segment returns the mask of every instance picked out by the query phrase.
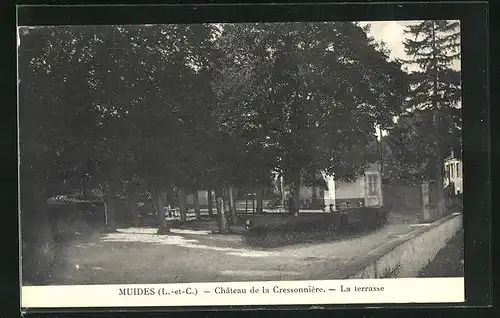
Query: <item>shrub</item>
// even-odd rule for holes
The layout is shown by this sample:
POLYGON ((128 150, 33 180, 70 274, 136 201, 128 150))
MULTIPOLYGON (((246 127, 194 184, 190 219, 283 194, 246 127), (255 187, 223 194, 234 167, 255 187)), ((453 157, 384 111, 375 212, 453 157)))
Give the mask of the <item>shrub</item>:
POLYGON ((282 222, 274 222, 270 224, 265 223, 256 225, 250 228, 246 233, 247 239, 251 245, 277 246, 300 243, 305 241, 317 239, 320 236, 330 236, 334 234, 337 227, 336 217, 332 214, 324 214, 322 215, 308 215, 304 216, 300 215, 296 217, 285 217, 282 222))

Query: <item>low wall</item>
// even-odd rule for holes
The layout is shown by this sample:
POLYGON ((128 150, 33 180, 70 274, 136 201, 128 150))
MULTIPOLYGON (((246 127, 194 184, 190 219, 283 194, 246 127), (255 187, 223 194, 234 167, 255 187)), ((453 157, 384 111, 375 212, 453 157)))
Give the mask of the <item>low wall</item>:
POLYGON ((413 231, 398 238, 382 245, 372 251, 355 262, 348 265, 335 273, 335 278, 331 277, 330 279, 352 279, 375 278, 401 278, 416 277, 421 269, 434 259, 436 255, 455 235, 462 227, 462 214, 455 213, 428 225, 421 225, 413 231))

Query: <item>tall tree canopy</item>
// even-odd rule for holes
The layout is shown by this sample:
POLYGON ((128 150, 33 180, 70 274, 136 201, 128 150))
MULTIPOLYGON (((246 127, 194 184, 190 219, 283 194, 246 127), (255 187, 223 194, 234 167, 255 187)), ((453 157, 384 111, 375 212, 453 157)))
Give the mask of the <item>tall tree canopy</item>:
POLYGON ((407 107, 406 114, 402 116, 396 126, 385 139, 385 143, 388 154, 386 160, 390 167, 386 170, 390 176, 400 178, 408 182, 415 182, 423 180, 430 180, 435 182, 437 191, 437 215, 442 215, 445 209, 444 198, 444 158, 452 148, 457 154, 461 154, 461 89, 460 72, 453 68, 454 63, 460 59, 460 33, 458 21, 435 20, 428 20, 409 25, 405 30, 406 38, 403 43, 409 59, 403 62, 414 67, 410 74, 410 90, 407 100, 407 107))
POLYGON ((413 68, 410 74, 410 90, 407 100, 407 109, 405 115, 401 117, 394 130, 385 138, 390 149, 390 156, 386 159, 391 162, 392 170, 391 176, 404 178, 408 181, 425 180, 433 180, 438 184, 442 184, 443 178, 443 158, 449 153, 450 149, 454 149, 456 154, 461 155, 461 93, 460 72, 453 67, 456 61, 460 59, 460 34, 458 21, 451 21, 429 20, 409 25, 405 31, 407 38, 404 42, 405 50, 409 58, 405 63, 413 68))
POLYGON ((223 25, 219 43, 224 59, 215 85, 228 128, 240 132, 239 138, 247 139, 243 144, 247 146, 246 152, 252 154, 244 159, 254 163, 245 166, 268 167, 284 175, 298 189, 299 178, 307 180, 318 170, 323 170, 340 178, 354 177, 369 161, 376 160, 375 153, 368 151, 375 140, 375 123, 384 127, 390 124, 393 117, 401 112, 406 89, 406 76, 398 62, 389 62, 386 53, 366 34, 366 30, 353 23, 340 22, 336 23, 284 23, 223 25))

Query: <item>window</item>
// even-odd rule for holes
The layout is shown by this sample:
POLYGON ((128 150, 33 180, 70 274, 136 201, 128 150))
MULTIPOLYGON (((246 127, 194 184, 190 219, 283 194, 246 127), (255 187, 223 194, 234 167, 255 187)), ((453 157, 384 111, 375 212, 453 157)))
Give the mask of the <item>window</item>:
POLYGON ((457 163, 456 166, 456 176, 457 178, 460 177, 460 170, 459 163, 457 163))
POLYGON ((454 170, 454 165, 452 162, 450 165, 451 170, 450 168, 451 173, 450 175, 452 179, 453 177, 454 179, 454 174, 455 168, 454 170))
POLYGON ((370 196, 374 196, 378 195, 378 175, 367 175, 368 189, 368 195, 370 196))

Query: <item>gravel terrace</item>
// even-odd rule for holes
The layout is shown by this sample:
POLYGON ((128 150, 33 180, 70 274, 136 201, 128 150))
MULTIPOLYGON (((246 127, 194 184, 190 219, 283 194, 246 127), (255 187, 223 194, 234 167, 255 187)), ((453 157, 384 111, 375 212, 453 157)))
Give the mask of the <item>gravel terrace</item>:
POLYGON ((61 285, 68 284, 112 284, 169 283, 274 280, 295 280, 312 279, 326 271, 333 271, 393 238, 409 232, 413 227, 409 224, 389 224, 378 230, 367 234, 324 243, 299 244, 276 248, 261 249, 249 247, 241 236, 236 234, 222 235, 212 234, 207 230, 172 229, 173 235, 157 235, 155 228, 136 228, 120 229, 115 233, 99 235, 69 244, 60 248, 60 262, 55 269, 51 284, 61 285))

